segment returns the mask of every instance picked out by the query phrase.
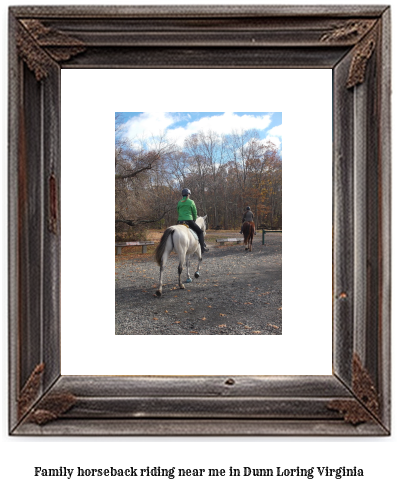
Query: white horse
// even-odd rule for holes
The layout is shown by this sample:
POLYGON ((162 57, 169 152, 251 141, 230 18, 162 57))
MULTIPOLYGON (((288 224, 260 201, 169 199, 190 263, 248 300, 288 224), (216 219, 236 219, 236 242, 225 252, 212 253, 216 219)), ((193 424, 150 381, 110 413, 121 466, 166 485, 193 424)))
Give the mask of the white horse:
MULTIPOLYGON (((189 256, 195 253, 198 257, 198 265, 195 274, 195 278, 199 277, 200 264, 202 260, 201 246, 190 231, 186 225, 176 225, 168 228, 164 233, 159 244, 156 249, 155 254, 155 259, 160 268, 160 277, 159 286, 156 295, 161 297, 162 293, 162 284, 163 272, 170 254, 173 250, 177 253, 179 261, 178 272, 179 286, 182 290, 185 288, 181 280, 181 275, 184 263, 186 263, 187 269, 187 281, 191 282, 189 271, 189 256)), ((196 223, 206 236, 206 220, 207 216, 196 218, 196 223)))

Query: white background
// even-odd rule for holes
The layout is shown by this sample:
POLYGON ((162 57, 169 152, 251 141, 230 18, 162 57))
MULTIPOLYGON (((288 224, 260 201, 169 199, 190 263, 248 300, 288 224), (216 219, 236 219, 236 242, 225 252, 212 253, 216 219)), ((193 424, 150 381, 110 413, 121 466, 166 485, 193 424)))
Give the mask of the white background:
MULTIPOLYGON (((399 451, 397 432, 397 363, 393 356, 393 417, 392 436, 388 438, 257 438, 241 437, 211 438, 79 438, 75 437, 51 438, 7 437, 7 318, 6 273, 7 269, 6 238, 6 224, 7 220, 6 193, 7 175, 6 171, 7 77, 7 4, 3 3, 1 8, 2 16, 2 90, 1 94, 2 110, 2 198, 1 202, 3 223, 2 256, 3 277, 2 348, 1 380, 2 384, 1 427, 1 485, 4 489, 29 490, 85 490, 91 485, 101 492, 117 486, 120 491, 145 490, 219 490, 224 486, 232 490, 246 489, 259 491, 294 488, 298 491, 320 490, 329 491, 351 491, 357 487, 364 491, 373 491, 379 488, 394 490, 398 483, 397 458, 399 451), (52 467, 122 467, 171 466, 184 467, 221 468, 249 466, 255 468, 277 467, 356 466, 364 469, 365 478, 323 479, 308 480, 304 478, 283 479, 279 478, 191 479, 169 480, 165 478, 136 481, 125 479, 92 479, 68 480, 64 478, 33 478, 33 466, 52 467)), ((392 335, 394 356, 397 352, 397 309, 394 302, 397 297, 397 263, 394 255, 393 262, 394 280, 392 296, 393 302, 392 335)), ((397 251, 397 199, 393 192, 393 252, 397 251)), ((393 11, 393 34, 394 56, 397 51, 397 27, 399 20, 395 7, 393 11)), ((393 136, 395 132, 397 117, 397 98, 394 91, 393 136)), ((397 189, 397 173, 393 164, 394 190, 397 189)), ((396 89, 397 67, 394 67, 393 82, 396 89)), ((359 3, 386 4, 376 0, 359 3)), ((395 145, 393 151, 393 163, 397 154, 395 145)), ((218 4, 235 2, 218 0, 218 4)), ((28 3, 15 1, 11 4, 24 4, 28 3)), ((326 3, 318 1, 309 3, 326 3)))
MULTIPOLYGON (((63 70, 61 83, 62 91, 62 187, 61 293, 62 374, 201 375, 223 374, 246 375, 290 375, 331 374, 331 284, 332 180, 332 70, 252 70, 238 70, 63 70), (115 111, 162 111, 262 111, 283 112, 283 336, 260 337, 248 336, 115 336, 114 319, 115 258, 114 247, 114 123, 115 111), (310 222, 305 217, 309 209, 313 212, 310 222), (311 222, 314 233, 308 233, 311 222)), ((153 305, 152 294, 156 291, 149 286, 148 306, 153 305)), ((183 299, 185 292, 177 292, 183 299)))

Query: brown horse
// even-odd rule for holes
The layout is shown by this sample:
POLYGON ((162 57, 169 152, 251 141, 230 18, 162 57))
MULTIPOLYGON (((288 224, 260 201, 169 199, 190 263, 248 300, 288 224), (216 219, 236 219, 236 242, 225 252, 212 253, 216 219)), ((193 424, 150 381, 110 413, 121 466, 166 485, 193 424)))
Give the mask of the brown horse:
POLYGON ((250 222, 246 221, 243 225, 242 230, 243 230, 244 240, 245 250, 253 251, 252 250, 252 245, 255 228, 255 226, 254 222, 250 222))

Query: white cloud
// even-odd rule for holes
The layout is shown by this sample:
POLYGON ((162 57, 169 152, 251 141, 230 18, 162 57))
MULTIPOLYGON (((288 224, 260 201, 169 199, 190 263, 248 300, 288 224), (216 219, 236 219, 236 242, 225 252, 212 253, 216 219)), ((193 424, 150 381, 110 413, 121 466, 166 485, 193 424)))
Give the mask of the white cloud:
POLYGON ((130 140, 134 140, 138 138, 144 138, 163 134, 169 126, 175 122, 175 120, 171 113, 163 112, 144 112, 138 116, 132 117, 126 124, 126 135, 130 140))
POLYGON ((274 127, 267 132, 269 134, 267 135, 276 136, 282 137, 282 123, 281 125, 274 127))
POLYGON ((263 143, 266 145, 270 142, 274 144, 277 148, 278 150, 281 146, 281 140, 279 137, 273 136, 267 136, 266 138, 262 140, 262 144, 263 143))
POLYGON ((267 135, 265 139, 263 140, 266 144, 268 141, 273 143, 279 149, 281 148, 282 138, 283 129, 282 124, 277 126, 276 126, 267 131, 267 135))
MULTIPOLYGON (((233 130, 248 130, 253 129, 261 131, 269 127, 271 123, 271 114, 257 116, 253 115, 244 115, 240 116, 232 112, 226 112, 222 114, 213 116, 207 116, 195 121, 188 121, 185 127, 180 127, 168 130, 167 128, 178 121, 177 116, 167 112, 146 112, 130 119, 126 124, 126 136, 131 140, 159 135, 166 131, 167 139, 183 145, 185 138, 194 133, 213 131, 219 134, 229 134, 233 130)), ((191 115, 187 113, 186 117, 191 119, 191 115)))
POLYGON ((233 130, 248 130, 252 129, 263 130, 267 128, 271 122, 271 115, 268 114, 259 116, 247 115, 240 116, 232 112, 227 112, 222 114, 208 117, 204 117, 198 120, 194 121, 188 123, 185 128, 178 128, 169 130, 167 134, 168 138, 182 144, 187 136, 201 131, 213 131, 220 134, 228 134, 233 130))

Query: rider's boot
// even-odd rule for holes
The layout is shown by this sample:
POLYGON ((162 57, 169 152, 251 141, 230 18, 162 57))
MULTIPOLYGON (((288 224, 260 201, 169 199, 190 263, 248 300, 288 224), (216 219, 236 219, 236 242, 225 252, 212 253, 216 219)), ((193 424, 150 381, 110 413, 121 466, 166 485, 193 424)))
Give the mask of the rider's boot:
POLYGON ((203 234, 200 234, 199 237, 199 239, 201 247, 201 251, 202 253, 210 251, 209 250, 209 248, 207 248, 205 243, 203 234))

